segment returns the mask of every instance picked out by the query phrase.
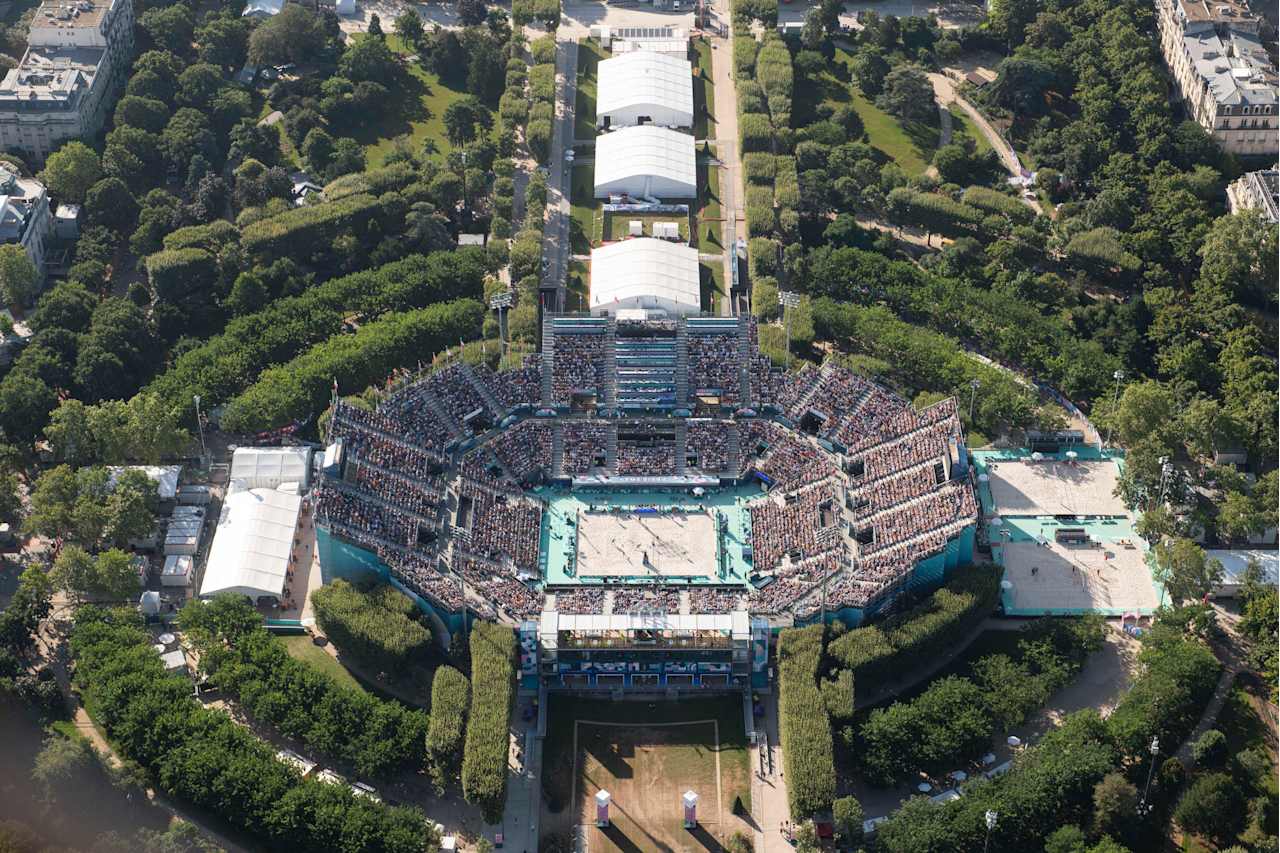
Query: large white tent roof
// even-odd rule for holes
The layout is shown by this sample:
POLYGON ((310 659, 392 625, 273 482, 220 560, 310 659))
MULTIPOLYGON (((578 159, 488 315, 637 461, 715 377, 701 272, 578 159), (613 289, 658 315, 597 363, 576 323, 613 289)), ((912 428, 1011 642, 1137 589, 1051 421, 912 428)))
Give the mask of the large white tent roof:
POLYGON ((1280 553, 1274 551, 1235 549, 1210 549, 1205 552, 1207 557, 1218 560, 1222 564, 1224 571, 1222 585, 1235 586, 1243 584, 1249 561, 1257 561, 1262 571, 1261 584, 1274 585, 1280 582, 1280 553))
POLYGON ((610 244, 593 250, 591 254, 591 308, 607 308, 611 303, 634 299, 644 300, 651 298, 690 307, 696 312, 701 306, 698 251, 691 247, 652 238, 636 238, 610 244))
POLYGON ((108 468, 110 486, 113 488, 121 475, 127 471, 135 470, 143 472, 156 485, 158 498, 163 501, 173 500, 177 492, 182 466, 178 465, 159 466, 155 465, 137 465, 133 466, 113 466, 108 468))
POLYGON ((695 140, 691 135, 665 128, 649 125, 643 125, 618 129, 597 137, 595 159, 595 184, 597 188, 631 180, 643 176, 653 176, 662 180, 663 184, 676 184, 696 194, 695 140))
POLYGON ((644 106, 650 106, 689 115, 692 120, 693 110, 692 68, 688 61, 650 50, 635 50, 600 62, 597 68, 597 115, 607 115, 617 111, 644 106))
POLYGON ((253 489, 230 493, 225 500, 205 570, 200 596, 208 596, 227 591, 235 592, 251 597, 282 596, 303 498, 297 495, 269 489, 253 489))
POLYGON ((233 454, 230 471, 230 479, 244 489, 256 489, 261 488, 274 489, 283 483, 307 483, 311 448, 299 446, 285 447, 239 447, 233 454))

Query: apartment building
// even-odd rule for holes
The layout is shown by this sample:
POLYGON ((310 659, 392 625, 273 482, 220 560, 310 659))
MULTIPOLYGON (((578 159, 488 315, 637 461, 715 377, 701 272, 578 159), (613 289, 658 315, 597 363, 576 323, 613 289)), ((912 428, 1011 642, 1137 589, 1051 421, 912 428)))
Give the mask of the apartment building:
POLYGON ((1280 222, 1280 170, 1271 169, 1246 173, 1227 187, 1227 195, 1231 213, 1237 213, 1247 210, 1259 210, 1272 223, 1280 222))
POLYGON ((39 280, 43 281, 46 272, 45 245, 53 230, 53 221, 46 187, 38 180, 22 177, 0 165, 0 244, 16 244, 21 246, 37 269, 39 280))
POLYGON ((1245 156, 1276 155, 1278 148, 1277 73, 1258 36, 1258 19, 1243 0, 1157 0, 1157 16, 1162 52, 1190 117, 1211 134, 1226 151, 1245 156))
POLYGON ((124 81, 132 59, 134 17, 132 0, 44 0, 33 17, 26 52, 17 67, 7 71, 0 85, 0 149, 23 152, 35 165, 43 161, 65 139, 91 137, 101 129, 116 93, 124 81))

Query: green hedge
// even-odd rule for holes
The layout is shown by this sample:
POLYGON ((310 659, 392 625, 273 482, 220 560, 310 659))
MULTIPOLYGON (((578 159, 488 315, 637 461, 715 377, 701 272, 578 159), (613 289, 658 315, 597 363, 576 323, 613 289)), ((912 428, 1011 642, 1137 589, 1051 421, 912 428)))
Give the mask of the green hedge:
MULTIPOLYGON (((265 850, 359 850, 365 853, 417 853, 439 841, 435 830, 416 809, 389 806, 356 795, 347 787, 302 780, 297 771, 276 759, 274 747, 260 740, 223 711, 204 708, 193 697, 189 677, 166 674, 135 612, 84 607, 77 611, 70 642, 75 682, 89 712, 121 753, 142 767, 161 791, 225 822, 229 827, 259 841, 265 850)), ((301 719, 328 708, 305 705, 290 710, 301 719)))
POLYGON ((467 724, 462 771, 462 787, 466 801, 478 807, 485 821, 492 824, 500 821, 505 805, 510 718, 515 690, 515 634, 509 627, 490 622, 477 622, 472 628, 470 636, 472 679, 472 702, 467 724))
POLYGON ((737 84, 738 114, 759 113, 763 114, 767 112, 767 103, 764 91, 760 85, 753 80, 743 78, 737 84))
POLYGON ((1069 263, 1100 273, 1116 270, 1127 275, 1135 274, 1141 267, 1141 260, 1124 248, 1119 231, 1109 227, 1099 227, 1076 235, 1071 239, 1066 248, 1067 259, 1069 263))
POLYGON ((532 98, 552 104, 555 98, 555 74, 556 70, 554 64, 540 64, 532 67, 529 74, 529 87, 532 98))
POLYGON ((899 187, 891 191, 887 198, 887 209, 891 220, 899 224, 918 226, 931 232, 958 235, 972 234, 977 231, 985 216, 979 209, 941 194, 922 192, 905 187, 899 187))
POLYGON ((777 275, 780 245, 778 241, 767 237, 751 237, 748 242, 749 275, 754 282, 763 277, 771 277, 777 275))
POLYGON ((515 25, 522 26, 536 22, 557 26, 560 20, 561 8, 559 0, 513 0, 512 9, 512 17, 515 25))
POLYGON ((1009 195, 987 187, 977 186, 970 186, 962 194, 963 203, 982 210, 1003 215, 1016 222, 1023 223, 1030 222, 1034 217, 1034 211, 1020 200, 1009 195))
POLYGON ((418 619, 421 615, 413 601, 391 586, 380 586, 368 592, 363 592, 340 578, 312 592, 311 599, 317 623, 323 631, 341 650, 352 655, 362 664, 377 672, 401 674, 415 661, 425 658, 431 652, 432 632, 418 619))
POLYGON ((457 781, 461 764, 462 747, 470 695, 470 684, 462 673, 450 666, 442 666, 434 673, 431 691, 431 713, 426 742, 426 754, 428 769, 437 790, 442 791, 457 781))
POLYGON ((288 361, 311 346, 339 333, 346 316, 373 318, 390 311, 402 311, 461 297, 481 298, 485 268, 483 251, 462 250, 410 256, 400 261, 339 278, 312 287, 300 296, 278 300, 263 310, 230 320, 224 332, 182 355, 171 368, 153 380, 146 390, 160 395, 170 406, 186 409, 193 394, 200 394, 205 405, 211 406, 226 401, 253 382, 270 365, 288 361))
POLYGON ((823 698, 818 685, 818 674, 823 654, 823 625, 784 630, 779 634, 778 646, 779 724, 791 818, 798 822, 830 809, 836 793, 836 785, 831 728, 823 698))
POLYGON ((774 196, 776 205, 781 208, 796 209, 800 204, 800 195, 799 182, 795 157, 790 155, 779 155, 775 161, 776 173, 774 185, 774 196))
POLYGON ((754 152, 772 152, 773 126, 768 115, 759 113, 744 113, 739 118, 739 130, 742 148, 745 155, 754 152))
POLYGON ((942 654, 975 629, 995 608, 999 596, 1002 568, 992 565, 980 565, 958 572, 950 581, 917 606, 880 624, 853 629, 829 643, 827 652, 829 659, 843 669, 852 670, 856 683, 873 683, 900 676, 942 654))
POLYGON ((742 161, 744 175, 749 183, 765 185, 773 185, 776 173, 775 157, 771 153, 763 152, 752 152, 744 155, 742 161))
POLYGON ((752 35, 748 33, 742 34, 735 33, 733 37, 733 59, 736 78, 741 81, 750 80, 754 74, 758 44, 752 35))
POLYGON ((276 216, 257 221, 245 227, 242 232, 242 245, 248 254, 269 261, 283 256, 306 261, 318 252, 330 250, 336 238, 347 231, 360 232, 380 215, 381 209, 380 201, 371 195, 357 194, 334 201, 292 209, 276 216))
POLYGON ((162 237, 164 249, 202 248, 216 255, 229 244, 236 244, 239 240, 239 229, 232 223, 225 220, 216 220, 211 223, 180 228, 162 237))
POLYGON ((774 202, 774 195, 772 186, 747 185, 746 190, 745 206, 749 237, 769 236, 775 231, 774 202))
POLYGON ((430 353, 434 354, 463 339, 479 337, 486 308, 475 300, 460 300, 403 313, 391 314, 360 327, 354 335, 336 335, 286 363, 263 371, 256 382, 229 403, 220 421, 223 428, 232 432, 264 430, 318 414, 326 407, 335 378, 341 388, 359 390, 384 379, 394 369, 430 353))
POLYGON ((167 302, 178 301, 189 294, 206 290, 216 281, 218 272, 215 258, 207 251, 198 248, 166 249, 148 256, 144 262, 152 290, 158 300, 167 302))
POLYGON ((401 190, 419 180, 419 175, 410 163, 399 162, 384 167, 339 177, 325 186, 324 195, 329 203, 354 195, 365 194, 380 196, 385 192, 401 190))

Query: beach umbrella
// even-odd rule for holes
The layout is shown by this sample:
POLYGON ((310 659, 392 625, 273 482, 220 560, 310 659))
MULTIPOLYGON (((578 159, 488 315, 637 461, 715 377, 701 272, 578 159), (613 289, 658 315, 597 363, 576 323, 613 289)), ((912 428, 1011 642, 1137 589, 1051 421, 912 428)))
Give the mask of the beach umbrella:
POLYGON ((980 473, 977 478, 980 483, 986 483, 990 481, 990 476, 986 473, 980 473))
POLYGON ((1002 589, 1011 590, 1014 586, 1012 582, 1007 580, 1002 580, 1001 585, 1002 589))
POLYGON ((1043 460, 1044 456, 1041 452, 1037 451, 1031 454, 1032 460, 1038 462, 1043 460))
POLYGON ((1065 453, 1067 459, 1074 462, 1078 457, 1079 453, 1073 450, 1065 453))

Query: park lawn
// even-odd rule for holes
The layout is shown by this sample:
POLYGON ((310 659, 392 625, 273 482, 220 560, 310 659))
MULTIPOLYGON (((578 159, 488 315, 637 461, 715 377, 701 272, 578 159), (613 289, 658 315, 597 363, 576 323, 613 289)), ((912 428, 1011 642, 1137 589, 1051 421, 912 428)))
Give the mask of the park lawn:
POLYGON ((974 153, 978 156, 982 156, 993 149, 987 138, 973 122, 965 111, 957 106, 953 105, 948 109, 953 118, 953 141, 957 141, 961 135, 973 140, 975 146, 974 153))
POLYGON ((598 245, 600 237, 600 201, 594 198, 594 166, 573 166, 571 173, 571 221, 570 226, 571 254, 587 254, 593 245, 598 245))
POLYGON ((701 164, 697 168, 697 184, 699 196, 697 202, 696 231, 692 245, 708 252, 723 248, 721 245, 723 216, 720 203, 719 168, 701 164))
POLYGON ((681 239, 687 242, 690 238, 688 217, 675 214, 650 214, 620 213, 612 214, 604 213, 602 217, 602 241, 614 241, 629 238, 629 225, 631 221, 641 221, 643 236, 649 237, 653 236, 652 230, 653 223, 677 221, 681 239))
POLYGON ((343 686, 365 691, 363 686, 339 661, 323 649, 315 645, 312 635, 304 634, 285 636, 280 638, 286 649, 291 656, 330 676, 343 686))
POLYGON ((702 311, 718 315, 722 300, 726 298, 724 278, 724 266, 722 260, 712 262, 700 262, 700 296, 702 311))
POLYGON ((588 311, 589 287, 589 270, 587 262, 575 259, 569 262, 566 284, 568 295, 565 308, 569 311, 588 311))
MULTIPOLYGON (((930 122, 903 122, 878 107, 854 84, 841 82, 828 72, 823 75, 823 93, 825 102, 835 105, 846 103, 854 109, 863 124, 865 141, 896 162, 908 176, 914 176, 924 172, 931 161, 938 142, 939 129, 935 110, 930 122)), ((836 61, 847 65, 852 56, 846 50, 836 48, 836 61)))
MULTIPOLYGON (((452 148, 446 133, 443 118, 450 104, 467 96, 467 91, 452 89, 442 83, 436 75, 415 62, 406 62, 407 82, 401 90, 391 92, 394 103, 385 113, 351 135, 366 148, 366 168, 380 167, 384 157, 392 150, 397 137, 406 136, 411 149, 416 155, 428 139, 433 141, 442 155, 452 148)), ((386 37, 389 48, 402 57, 414 53, 395 35, 389 33, 386 37)))
POLYGON ((598 42, 584 37, 578 44, 576 92, 574 115, 575 120, 574 129, 575 139, 594 139, 596 135, 597 69, 599 62, 611 55, 598 42))
POLYGON ((697 58, 693 89, 694 99, 694 135, 696 139, 707 139, 715 136, 711 129, 714 124, 715 106, 714 83, 712 64, 712 53, 709 41, 704 38, 698 38, 694 42, 697 58))

